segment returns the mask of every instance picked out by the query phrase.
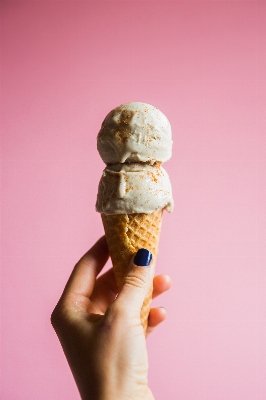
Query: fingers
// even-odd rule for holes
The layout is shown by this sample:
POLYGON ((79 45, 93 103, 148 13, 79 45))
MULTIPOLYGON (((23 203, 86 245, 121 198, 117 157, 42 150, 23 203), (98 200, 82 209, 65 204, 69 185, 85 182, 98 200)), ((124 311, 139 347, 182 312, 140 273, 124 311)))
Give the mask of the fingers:
MULTIPOLYGON (((150 311, 148 319, 147 336, 161 323, 166 319, 166 311, 164 307, 159 307, 157 308, 151 308, 150 311)), ((155 298, 157 297, 171 288, 172 284, 172 280, 171 279, 168 275, 163 274, 155 277, 154 276, 153 285, 153 293, 152 297, 155 298)))
POLYGON ((96 280, 95 286, 92 294, 90 297, 90 299, 101 312, 104 313, 109 305, 113 302, 118 292, 117 284, 116 283, 113 268, 111 268, 105 273, 96 280))
POLYGON ((166 310, 162 307, 158 307, 160 308, 152 308, 150 311, 148 320, 147 335, 148 335, 161 323, 166 319, 167 313, 166 315, 166 310))
POLYGON ((152 253, 145 249, 140 249, 137 253, 135 257, 131 262, 127 273, 124 279, 124 283, 122 288, 117 298, 113 304, 113 307, 122 310, 126 310, 128 315, 139 317, 141 308, 145 298, 147 295, 151 286, 152 281, 154 273, 154 263, 151 258, 152 258, 152 253))
POLYGON ((85 254, 75 266, 71 275, 68 281, 64 290, 63 295, 74 294, 89 297, 93 290, 96 278, 99 273, 105 264, 109 256, 106 240, 104 236, 99 239, 91 249, 85 254))
MULTIPOLYGON (((148 336, 156 327, 166 319, 166 311, 164 307, 158 307, 156 308, 151 308, 150 311, 148 319, 148 323, 146 335, 148 336)), ((157 297, 171 288, 172 284, 172 280, 171 279, 168 275, 163 274, 161 275, 155 276, 153 282, 153 293, 152 297, 155 298, 157 297)))
MULTIPOLYGON (((90 299, 100 312, 104 313, 108 307, 115 299, 118 292, 118 288, 115 279, 113 268, 111 268, 105 273, 97 279, 92 293, 90 299)), ((153 282, 153 298, 157 297, 171 288, 172 283, 171 278, 167 275, 162 274, 154 277, 153 282)))
POLYGON ((163 274, 161 275, 155 276, 153 282, 153 293, 152 297, 155 298, 157 297, 171 288, 172 284, 172 280, 171 279, 168 275, 163 274))

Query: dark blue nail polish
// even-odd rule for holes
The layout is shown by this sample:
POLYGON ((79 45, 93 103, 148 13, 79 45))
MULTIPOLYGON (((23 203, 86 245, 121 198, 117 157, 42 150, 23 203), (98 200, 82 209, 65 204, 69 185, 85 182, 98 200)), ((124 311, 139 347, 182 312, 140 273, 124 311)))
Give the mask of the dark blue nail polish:
POLYGON ((143 248, 138 250, 134 258, 134 264, 138 266, 149 266, 150 263, 152 259, 152 253, 148 250, 143 248))

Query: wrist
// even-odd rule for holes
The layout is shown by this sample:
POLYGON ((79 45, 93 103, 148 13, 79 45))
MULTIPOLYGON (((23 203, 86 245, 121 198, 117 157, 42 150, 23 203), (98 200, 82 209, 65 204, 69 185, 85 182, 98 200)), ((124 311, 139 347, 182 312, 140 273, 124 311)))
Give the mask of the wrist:
POLYGON ((113 389, 104 384, 104 388, 103 385, 100 390, 93 390, 84 391, 82 394, 80 391, 81 399, 84 400, 115 400, 154 400, 151 390, 147 387, 142 387, 130 388, 130 384, 126 390, 121 390, 113 389))
MULTIPOLYGON (((140 387, 130 388, 130 386, 124 391, 120 391, 114 390, 112 391, 108 389, 103 393, 102 394, 97 400, 148 400, 154 400, 154 397, 149 387, 140 387)), ((85 400, 89 400, 89 398, 87 399, 83 399, 85 400)))

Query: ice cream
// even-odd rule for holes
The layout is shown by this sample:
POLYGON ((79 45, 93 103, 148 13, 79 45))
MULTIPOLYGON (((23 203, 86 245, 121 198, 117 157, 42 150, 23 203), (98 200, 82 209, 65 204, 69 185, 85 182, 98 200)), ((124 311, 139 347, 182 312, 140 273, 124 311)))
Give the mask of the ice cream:
POLYGON ((152 164, 156 162, 165 162, 171 157, 172 151, 172 136, 170 123, 164 114, 156 108, 148 104, 139 102, 131 102, 122 105, 116 108, 109 113, 104 120, 100 131, 98 135, 97 148, 104 162, 109 165, 110 164, 136 162, 148 162, 152 164))
POLYGON ((131 164, 116 164, 106 167, 100 181, 96 207, 98 212, 108 214, 151 213, 158 209, 165 209, 171 212, 173 208, 173 203, 171 185, 169 177, 166 171, 158 165, 157 166, 137 163, 131 164))
MULTIPOLYGON (((118 288, 120 290, 123 284, 124 277, 133 254, 140 248, 145 248, 149 250, 156 256, 160 233, 163 209, 172 212, 174 203, 173 202, 171 184, 168 174, 160 164, 171 157, 172 147, 171 126, 164 114, 156 108, 146 103, 132 102, 119 106, 109 113, 102 124, 97 140, 97 148, 103 160, 107 165, 103 172, 99 185, 97 198, 96 209, 101 214, 118 288)), ((146 332, 150 304, 153 288, 151 287, 142 307, 140 318, 146 332)))

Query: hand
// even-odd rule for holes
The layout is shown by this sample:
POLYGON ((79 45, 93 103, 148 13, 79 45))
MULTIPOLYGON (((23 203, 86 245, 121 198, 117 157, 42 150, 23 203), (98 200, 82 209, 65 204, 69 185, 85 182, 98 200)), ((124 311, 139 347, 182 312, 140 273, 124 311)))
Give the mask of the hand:
MULTIPOLYGON (((148 267, 135 266, 132 261, 125 279, 125 283, 118 296, 113 270, 109 270, 96 280, 97 276, 105 264, 109 256, 105 237, 102 237, 81 259, 76 265, 69 279, 62 295, 52 314, 51 321, 59 339, 83 400, 101 400, 154 399, 147 382, 148 360, 145 336, 140 320, 140 312, 143 301, 153 280, 153 298, 171 288, 171 279, 166 275, 159 275, 153 279, 154 271, 154 262, 152 261, 148 267)), ((150 312, 148 323, 147 335, 166 318, 165 308, 152 308, 150 312)))

